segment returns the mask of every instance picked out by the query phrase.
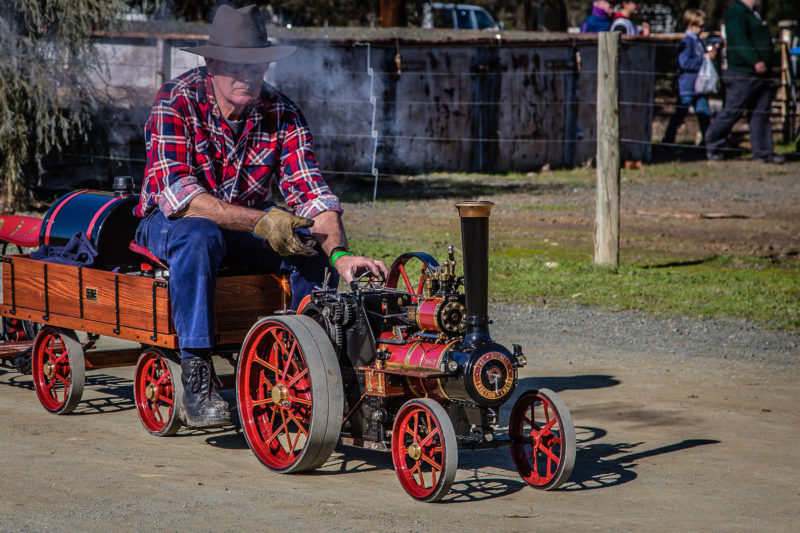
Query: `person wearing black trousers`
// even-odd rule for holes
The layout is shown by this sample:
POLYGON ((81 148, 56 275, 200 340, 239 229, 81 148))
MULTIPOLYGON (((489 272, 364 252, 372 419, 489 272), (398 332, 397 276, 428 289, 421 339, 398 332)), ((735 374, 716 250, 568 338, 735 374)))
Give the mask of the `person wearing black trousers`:
POLYGON ((773 88, 769 76, 773 47, 769 28, 755 9, 760 0, 738 0, 728 11, 725 18, 726 23, 728 66, 722 76, 726 95, 724 107, 706 132, 707 159, 720 161, 725 158, 722 149, 727 137, 736 121, 746 112, 749 116, 750 136, 754 160, 769 163, 782 163, 785 158, 774 153, 771 127, 769 119, 773 88))

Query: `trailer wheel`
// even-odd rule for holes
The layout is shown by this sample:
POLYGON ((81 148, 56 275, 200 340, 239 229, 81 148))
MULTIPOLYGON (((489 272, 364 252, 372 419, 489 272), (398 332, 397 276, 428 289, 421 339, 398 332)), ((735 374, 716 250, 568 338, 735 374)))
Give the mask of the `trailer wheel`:
POLYGON ((5 342, 15 342, 35 339, 38 332, 43 326, 38 323, 4 316, 2 319, 2 340, 5 342))
POLYGON ((174 351, 152 347, 145 350, 140 357, 137 364, 134 381, 134 398, 140 421, 146 430, 154 436, 170 436, 178 432, 182 424, 180 413, 183 391, 181 379, 181 368, 178 355, 174 351))
POLYGON ((400 482, 406 492, 415 499, 425 502, 436 502, 447 494, 454 481, 458 465, 458 452, 456 436, 450 419, 442 406, 434 400, 425 398, 410 400, 402 406, 394 422, 391 445, 394 467, 400 482))
POLYGON ((74 331, 50 326, 46 326, 39 331, 34 342, 32 358, 32 373, 37 396, 45 409, 55 414, 67 414, 73 411, 81 401, 85 378, 85 364, 83 350, 74 331))
POLYGON ((338 441, 342 423, 344 394, 340 368, 331 342, 322 327, 309 316, 276 316, 260 320, 252 327, 244 341, 237 366, 236 395, 243 432, 251 449, 259 460, 271 470, 282 473, 291 473, 316 469, 327 461, 338 441))
POLYGON ((568 479, 574 466, 576 446, 575 430, 572 418, 565 404, 556 393, 548 389, 524 392, 513 406, 509 424, 509 435, 512 441, 511 454, 517 469, 523 479, 533 487, 545 490, 555 489, 568 479))

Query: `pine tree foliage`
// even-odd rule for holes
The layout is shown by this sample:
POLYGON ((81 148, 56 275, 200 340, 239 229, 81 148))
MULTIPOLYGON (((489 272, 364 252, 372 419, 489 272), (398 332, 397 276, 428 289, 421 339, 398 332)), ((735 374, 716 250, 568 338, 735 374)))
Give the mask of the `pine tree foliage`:
POLYGON ((76 135, 85 135, 89 112, 97 96, 88 75, 99 65, 92 51, 91 30, 109 28, 119 10, 119 0, 4 0, 0 5, 0 85, 0 203, 4 211, 20 209, 31 200, 30 185, 42 170, 43 159, 50 153, 65 145, 76 135))

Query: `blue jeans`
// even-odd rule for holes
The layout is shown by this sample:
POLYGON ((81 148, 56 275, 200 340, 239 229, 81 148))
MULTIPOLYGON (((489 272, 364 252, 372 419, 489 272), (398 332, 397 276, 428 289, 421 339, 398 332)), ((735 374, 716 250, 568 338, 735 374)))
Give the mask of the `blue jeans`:
POLYGON ((707 97, 702 95, 683 95, 679 97, 679 102, 674 113, 671 117, 662 140, 663 143, 674 143, 678 128, 682 125, 688 113, 689 106, 693 106, 696 115, 703 140, 705 143, 705 134, 710 124, 710 117, 711 113, 707 97))
POLYGON ((338 283, 338 276, 323 253, 311 258, 299 256, 282 257, 270 248, 267 242, 251 233, 223 229, 211 220, 194 217, 169 219, 157 209, 140 221, 135 240, 168 265, 170 270, 169 285, 173 319, 181 349, 201 349, 214 347, 214 299, 219 267, 229 265, 236 268, 244 268, 249 273, 277 273, 288 274, 292 296, 292 309, 296 309, 300 301, 315 288, 322 285, 326 268, 332 270, 330 287, 335 288, 338 283))

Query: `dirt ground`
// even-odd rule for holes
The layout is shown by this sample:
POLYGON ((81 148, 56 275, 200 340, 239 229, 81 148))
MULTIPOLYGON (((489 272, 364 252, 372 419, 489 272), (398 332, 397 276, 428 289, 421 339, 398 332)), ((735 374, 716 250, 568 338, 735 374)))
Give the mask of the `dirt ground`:
MULTIPOLYGON (((506 345, 521 343, 530 363, 522 371, 519 390, 544 387, 557 391, 571 411, 579 440, 573 477, 559 490, 545 493, 528 487, 516 473, 507 449, 460 452, 458 476, 450 494, 439 504, 418 504, 402 491, 388 454, 340 446, 320 471, 301 475, 274 475, 260 464, 234 428, 195 432, 184 428, 176 437, 155 438, 142 429, 132 398, 133 367, 88 372, 83 401, 72 415, 53 416, 39 405, 30 377, 0 367, 0 475, 3 479, 0 503, 0 531, 278 531, 282 530, 378 532, 483 531, 796 531, 800 526, 800 414, 800 336, 795 332, 774 332, 738 322, 676 321, 580 308, 492 307, 494 339, 506 345)), ((714 179, 701 171, 694 179, 665 180, 657 185, 631 182, 623 201, 623 223, 669 235, 692 250, 730 250, 797 260, 800 219, 797 202, 800 166, 796 163, 777 168, 739 161, 714 179), (707 213, 729 212, 746 218, 684 218, 674 213, 707 213)), ((574 196, 579 209, 560 212, 531 223, 543 228, 584 227, 586 192, 561 191, 551 196, 533 195, 530 202, 562 203, 574 196)), ((501 425, 507 424, 510 401, 501 413, 501 425)))
MULTIPOLYGON (((275 475, 260 465, 240 434, 231 429, 181 432, 173 438, 153 438, 139 424, 132 398, 132 368, 90 372, 83 402, 72 415, 58 416, 47 413, 38 403, 29 377, 0 370, 0 442, 4 497, 0 501, 0 531, 276 531, 295 528, 302 531, 552 531, 556 530, 647 531, 795 531, 800 523, 798 444, 800 427, 797 405, 800 398, 800 364, 766 363, 688 355, 690 347, 669 355, 667 348, 651 349, 644 332, 633 338, 635 349, 596 344, 591 337, 562 332, 557 343, 536 344, 536 313, 520 323, 523 335, 498 330, 494 338, 504 343, 527 341, 530 364, 522 371, 519 389, 546 387, 557 391, 569 407, 577 429, 578 449, 574 474, 561 490, 543 493, 525 485, 515 471, 507 449, 460 452, 458 476, 450 494, 439 504, 418 504, 403 492, 393 472, 390 454, 340 447, 320 471, 302 475, 275 475)), ((501 415, 501 423, 507 423, 507 409, 501 415)))
MULTIPOLYGON (((763 164, 745 158, 721 162, 693 161, 645 167, 639 170, 623 170, 620 188, 620 249, 622 256, 636 249, 701 258, 722 254, 750 255, 782 261, 800 259, 800 208, 797 201, 800 196, 800 158, 799 154, 784 165, 763 164)), ((369 206, 345 210, 345 219, 354 235, 392 232, 394 217, 414 216, 429 224, 438 218, 431 213, 453 213, 453 200, 471 196, 494 200, 495 204, 491 217, 492 237, 503 234, 520 239, 556 239, 565 246, 573 244, 591 247, 596 208, 596 169, 586 168, 574 171, 570 179, 559 181, 556 173, 544 172, 513 180, 502 178, 480 180, 480 185, 473 182, 453 182, 440 175, 379 182, 378 197, 398 199, 380 206, 381 219, 376 220, 369 206)))

